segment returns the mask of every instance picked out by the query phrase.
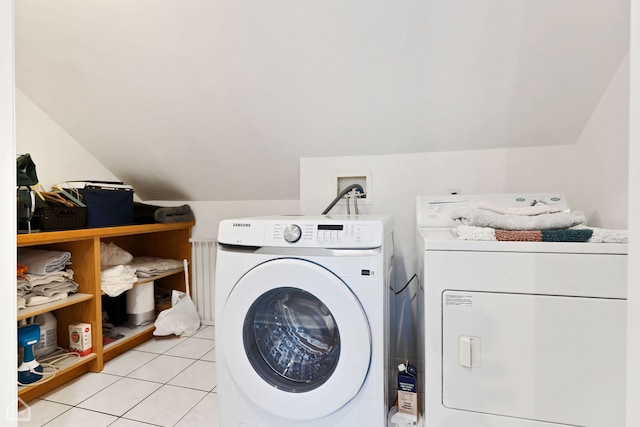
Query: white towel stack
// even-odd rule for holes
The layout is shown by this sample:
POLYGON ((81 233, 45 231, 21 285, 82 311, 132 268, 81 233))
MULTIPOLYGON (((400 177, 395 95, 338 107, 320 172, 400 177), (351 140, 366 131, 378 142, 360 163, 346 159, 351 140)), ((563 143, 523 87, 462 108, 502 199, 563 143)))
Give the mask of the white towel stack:
POLYGON ((27 267, 27 273, 22 277, 17 277, 17 308, 21 309, 30 306, 34 306, 67 298, 69 294, 77 292, 79 286, 73 279, 74 271, 67 267, 71 262, 71 253, 63 251, 29 248, 19 248, 18 253, 18 263, 27 267))

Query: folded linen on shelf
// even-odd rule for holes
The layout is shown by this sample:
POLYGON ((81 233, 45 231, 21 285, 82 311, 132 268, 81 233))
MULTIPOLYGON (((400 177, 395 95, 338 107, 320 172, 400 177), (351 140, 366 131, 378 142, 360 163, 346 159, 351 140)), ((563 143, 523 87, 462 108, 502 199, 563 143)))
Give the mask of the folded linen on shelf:
POLYGON ((470 208, 455 210, 451 215, 454 225, 463 225, 481 227, 486 227, 505 230, 540 230, 569 228, 583 223, 585 219, 584 213, 578 212, 559 212, 532 216, 501 214, 484 209, 470 208))
POLYGON ((155 276, 164 273, 180 269, 181 271, 183 268, 183 262, 178 260, 147 256, 143 256, 139 257, 134 257, 131 262, 127 264, 127 265, 135 268, 137 276, 146 278, 155 276))
POLYGON ((26 278, 17 278, 16 285, 17 283, 17 294, 20 295, 24 295, 28 293, 32 288, 33 287, 26 278))
POLYGON ((63 282, 69 280, 73 280, 73 275, 74 273, 72 269, 68 269, 64 270, 58 271, 44 275, 39 275, 27 273, 25 276, 30 286, 36 286, 38 285, 56 282, 63 282))
POLYGON ((101 290, 111 297, 115 297, 132 288, 134 283, 137 281, 137 277, 135 273, 135 268, 127 265, 118 265, 105 268, 101 272, 101 290))
POLYGON ((77 292, 79 285, 75 282, 71 280, 68 280, 61 283, 52 283, 39 285, 32 288, 30 294, 37 295, 41 295, 49 297, 53 297, 61 293, 69 294, 77 292))
POLYGON ((17 302, 18 310, 27 306, 32 306, 39 305, 66 298, 70 294, 74 293, 78 291, 79 285, 73 279, 73 270, 69 269, 62 271, 58 271, 43 275, 30 274, 25 274, 24 277, 18 277, 16 281, 18 301, 17 302))
POLYGON ((23 265, 28 267, 28 272, 32 274, 46 275, 46 274, 62 270, 69 264, 71 263, 71 253, 66 251, 51 250, 30 248, 18 248, 18 262, 23 265))
POLYGON ((26 301, 26 306, 28 307, 40 305, 56 301, 62 300, 68 297, 68 293, 61 293, 52 297, 48 297, 43 295, 28 295, 25 297, 26 301))

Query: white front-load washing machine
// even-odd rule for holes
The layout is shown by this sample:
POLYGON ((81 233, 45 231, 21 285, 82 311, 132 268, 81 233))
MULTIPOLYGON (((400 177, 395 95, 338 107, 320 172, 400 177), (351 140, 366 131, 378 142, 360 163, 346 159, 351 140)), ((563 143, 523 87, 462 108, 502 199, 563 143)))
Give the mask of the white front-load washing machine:
POLYGON ((220 426, 286 427, 385 426, 389 407, 389 300, 393 250, 392 219, 386 216, 276 216, 223 220, 219 226, 215 281, 216 345, 217 384, 220 426))
POLYGON ((625 427, 626 302, 626 243, 465 241, 457 239, 447 226, 455 209, 475 207, 480 201, 507 208, 529 206, 536 200, 562 210, 569 208, 563 194, 495 195, 417 197, 417 242, 420 264, 420 307, 423 335, 421 377, 425 381, 420 386, 425 425, 437 427, 625 427))

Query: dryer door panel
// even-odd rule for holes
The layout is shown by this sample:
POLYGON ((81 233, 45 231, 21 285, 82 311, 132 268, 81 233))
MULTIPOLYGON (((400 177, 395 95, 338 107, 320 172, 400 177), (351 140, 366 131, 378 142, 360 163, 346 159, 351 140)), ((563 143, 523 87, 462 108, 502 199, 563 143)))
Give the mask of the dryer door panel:
POLYGON ((579 426, 623 426, 625 409, 626 300, 482 292, 445 291, 442 295, 442 341, 443 405, 454 409, 579 426))

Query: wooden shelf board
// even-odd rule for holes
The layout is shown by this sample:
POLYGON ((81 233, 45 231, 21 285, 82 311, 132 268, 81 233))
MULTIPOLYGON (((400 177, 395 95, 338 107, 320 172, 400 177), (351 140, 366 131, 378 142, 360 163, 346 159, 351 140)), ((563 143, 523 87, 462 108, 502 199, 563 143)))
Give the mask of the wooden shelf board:
POLYGON ((94 298, 93 294, 75 293, 64 299, 48 303, 30 307, 18 310, 17 315, 17 320, 23 320, 34 316, 66 307, 86 301, 88 301, 94 298))
POLYGON ((110 343, 103 347, 103 354, 106 361, 129 349, 150 338, 155 327, 153 323, 152 324, 131 328, 124 326, 119 326, 115 328, 117 332, 124 335, 124 337, 110 343))
POLYGON ((57 364, 58 370, 54 376, 47 380, 38 382, 28 386, 18 386, 18 395, 23 401, 28 402, 34 398, 52 390, 64 384, 71 379, 76 377, 84 373, 92 370, 92 363, 97 359, 97 354, 94 353, 80 358, 72 357, 62 362, 57 364))
POLYGON ((58 231, 50 231, 36 232, 28 234, 17 234, 16 238, 18 247, 62 242, 67 241, 85 240, 87 239, 113 237, 167 231, 189 228, 196 223, 193 222, 164 224, 160 223, 111 227, 106 227, 88 228, 58 231))

